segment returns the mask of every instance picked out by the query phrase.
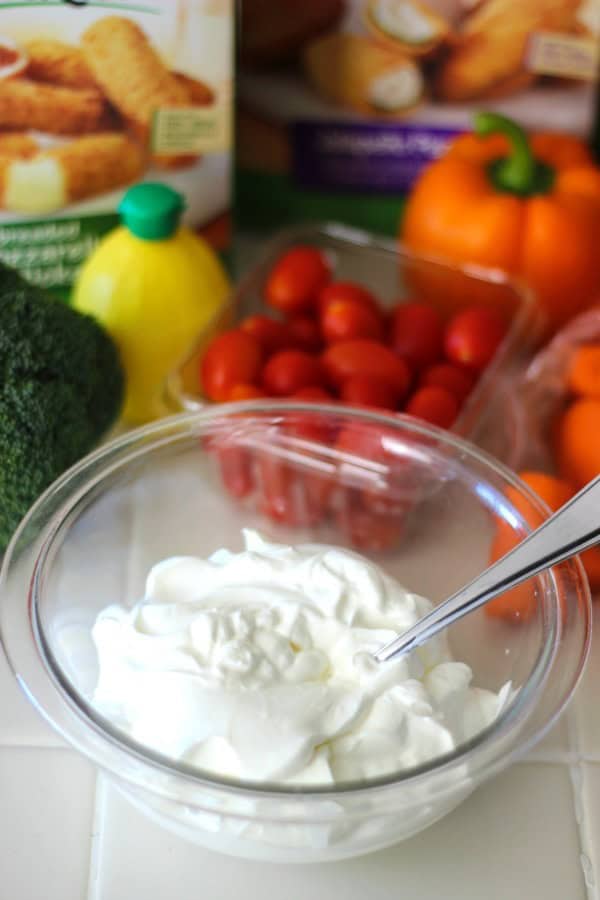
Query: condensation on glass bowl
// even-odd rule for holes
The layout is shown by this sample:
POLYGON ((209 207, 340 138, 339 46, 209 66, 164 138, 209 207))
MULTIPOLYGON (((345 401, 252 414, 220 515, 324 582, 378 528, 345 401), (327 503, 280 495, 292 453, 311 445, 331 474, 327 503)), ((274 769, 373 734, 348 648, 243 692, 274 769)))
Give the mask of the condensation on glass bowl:
POLYGON ((524 752, 552 723, 577 685, 590 642, 590 592, 577 559, 534 579, 529 588, 537 598, 535 614, 527 624, 516 626, 488 618, 482 609, 453 626, 449 635, 453 654, 471 665, 476 685, 496 691, 509 680, 515 689, 510 702, 490 727, 450 754, 424 766, 375 781, 320 787, 241 783, 208 775, 135 744, 98 715, 91 706, 97 664, 89 632, 98 612, 112 602, 132 604, 142 597, 146 573, 157 560, 180 554, 204 556, 223 546, 241 550, 241 527, 259 528, 275 541, 345 544, 345 538, 331 518, 296 527, 278 525, 260 513, 260 490, 238 502, 223 491, 215 447, 230 437, 253 452, 281 454, 286 445, 276 439, 292 416, 307 413, 330 424, 365 428, 385 437, 388 455, 384 464, 358 452, 342 459, 329 444, 304 439, 287 450, 286 463, 300 480, 326 468, 341 493, 374 484, 389 499, 411 492, 412 504, 401 542, 390 551, 365 553, 411 589, 438 602, 484 568, 498 519, 521 536, 529 529, 504 493, 509 485, 536 508, 536 497, 504 468, 466 443, 409 419, 347 409, 283 403, 252 403, 214 407, 138 430, 101 449, 66 474, 38 501, 12 542, 2 569, 0 624, 9 661, 28 698, 65 739, 98 765, 141 810, 179 835, 211 849, 252 859, 303 862, 345 858, 379 849, 411 836, 444 816, 480 784, 524 752))

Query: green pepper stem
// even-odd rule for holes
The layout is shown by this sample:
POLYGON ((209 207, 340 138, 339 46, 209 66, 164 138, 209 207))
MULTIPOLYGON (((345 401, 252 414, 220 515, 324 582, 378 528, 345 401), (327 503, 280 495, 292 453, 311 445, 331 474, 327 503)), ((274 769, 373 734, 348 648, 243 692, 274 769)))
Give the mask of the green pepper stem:
POLYGON ((511 146, 511 155, 498 162, 495 168, 495 180, 503 190, 521 194, 529 193, 534 183, 536 166, 525 131, 516 123, 510 119, 499 114, 491 112, 480 112, 475 115, 474 124, 474 130, 477 135, 484 137, 496 133, 501 133, 507 137, 511 146))
POLYGON ((546 193, 550 188, 554 179, 554 172, 550 167, 536 160, 532 153, 526 132, 514 121, 499 114, 485 111, 477 113, 474 118, 474 131, 478 136, 485 137, 496 133, 503 134, 508 140, 511 148, 510 155, 493 161, 489 168, 490 178, 498 190, 523 196, 539 193, 546 193))

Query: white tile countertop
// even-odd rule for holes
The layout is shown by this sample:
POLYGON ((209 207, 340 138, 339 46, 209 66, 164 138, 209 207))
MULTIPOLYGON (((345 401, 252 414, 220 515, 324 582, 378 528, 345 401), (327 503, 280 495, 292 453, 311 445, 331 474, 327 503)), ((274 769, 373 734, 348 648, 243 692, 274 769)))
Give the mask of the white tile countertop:
POLYGON ((262 864, 240 861, 201 849, 169 834, 140 814, 79 755, 65 746, 37 715, 19 691, 4 657, 0 659, 0 900, 166 900, 196 900, 200 896, 215 900, 282 896, 289 900, 332 898, 383 900, 392 896, 401 900, 501 900, 595 900, 600 872, 600 705, 597 700, 600 681, 600 628, 584 680, 565 716, 528 757, 476 791, 462 806, 430 829, 396 847, 351 861, 303 866, 262 864))

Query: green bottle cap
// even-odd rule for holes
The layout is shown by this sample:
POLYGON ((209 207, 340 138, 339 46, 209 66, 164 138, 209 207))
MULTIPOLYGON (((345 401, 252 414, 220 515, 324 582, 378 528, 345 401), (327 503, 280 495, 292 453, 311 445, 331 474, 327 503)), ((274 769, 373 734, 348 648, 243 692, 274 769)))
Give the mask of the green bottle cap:
POLYGON ((181 194, 164 184, 147 182, 135 185, 126 192, 119 206, 119 211, 123 224, 136 236, 145 240, 160 240, 172 236, 177 229, 185 206, 185 201, 181 194))

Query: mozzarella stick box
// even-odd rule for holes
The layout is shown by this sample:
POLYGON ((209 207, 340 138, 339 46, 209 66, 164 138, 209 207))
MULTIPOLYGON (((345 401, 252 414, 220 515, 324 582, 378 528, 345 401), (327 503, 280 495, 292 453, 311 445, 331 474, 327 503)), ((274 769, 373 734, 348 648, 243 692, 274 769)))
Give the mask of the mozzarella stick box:
POLYGON ((117 208, 125 190, 137 181, 158 181, 169 184, 186 197, 185 221, 224 249, 230 202, 231 118, 234 0, 97 0, 0 2, 0 260, 17 268, 30 280, 67 297, 76 271, 102 235, 118 224, 117 208))
POLYGON ((558 129, 585 137, 591 126, 600 29, 600 0, 248 0, 243 0, 242 13, 238 140, 238 204, 241 222, 256 224, 258 215, 266 226, 283 220, 332 218, 390 233, 397 230, 402 198, 424 165, 442 152, 449 139, 470 126, 473 111, 484 108, 500 111, 532 129, 558 129))

